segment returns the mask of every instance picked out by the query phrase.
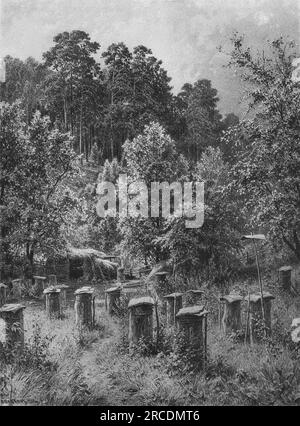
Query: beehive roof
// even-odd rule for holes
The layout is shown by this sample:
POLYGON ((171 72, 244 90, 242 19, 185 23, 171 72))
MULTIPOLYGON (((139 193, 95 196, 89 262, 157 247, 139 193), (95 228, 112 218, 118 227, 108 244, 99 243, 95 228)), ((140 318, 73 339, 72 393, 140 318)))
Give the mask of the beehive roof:
POLYGON ((172 299, 170 298, 175 298, 179 297, 183 295, 183 293, 175 292, 176 293, 172 293, 168 295, 164 296, 164 298, 168 299, 168 298, 172 299))
POLYGON ((280 269, 279 267, 279 271, 289 271, 293 269, 292 266, 286 266, 288 265, 284 266, 283 265, 280 269))
POLYGON ((87 286, 80 288, 75 291, 75 295, 80 294, 93 294, 94 292, 94 288, 87 286))
POLYGON ((115 286, 117 287, 112 287, 105 290, 105 293, 111 293, 119 291, 121 291, 121 287, 119 286, 115 286))
POLYGON ((57 288, 62 289, 66 289, 70 287, 65 284, 59 284, 58 283, 57 288))
POLYGON ((0 309, 0 313, 5 312, 11 312, 15 313, 22 309, 23 309, 27 308, 23 305, 21 304, 5 304, 7 305, 3 305, 0 309))
POLYGON ((177 317, 194 315, 198 316, 206 313, 208 312, 204 310, 204 306, 198 305, 194 306, 191 306, 180 309, 176 316, 177 317))
POLYGON ((125 288, 130 288, 143 286, 143 284, 141 280, 139 279, 137 280, 133 280, 122 283, 122 287, 125 288))
POLYGON ((55 293, 60 293, 61 289, 60 291, 60 288, 52 286, 47 288, 43 291, 44 294, 55 293))
POLYGON ((232 303, 243 300, 243 298, 242 296, 237 294, 231 293, 231 294, 223 296, 220 297, 221 302, 222 301, 224 300, 228 302, 228 303, 232 303))
POLYGON ((203 290, 197 289, 190 289, 192 290, 188 290, 187 293, 198 294, 203 294, 204 292, 203 290))
MULTIPOLYGON (((261 294, 259 293, 255 294, 251 294, 250 297, 250 302, 254 302, 255 303, 261 300, 261 294)), ((263 292, 263 298, 264 300, 268 300, 275 299, 275 298, 271 293, 267 292, 263 292)), ((248 296, 244 299, 247 300, 248 300, 249 297, 248 296)))
POLYGON ((152 298, 148 296, 144 297, 136 298, 131 299, 128 305, 128 308, 135 307, 133 306, 148 305, 154 305, 154 302, 152 298))

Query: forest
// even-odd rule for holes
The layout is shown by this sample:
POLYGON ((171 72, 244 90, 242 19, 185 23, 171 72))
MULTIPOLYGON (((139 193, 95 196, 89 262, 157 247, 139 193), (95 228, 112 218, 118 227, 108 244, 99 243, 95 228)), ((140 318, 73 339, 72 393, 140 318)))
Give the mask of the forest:
POLYGON ((0 405, 300 405, 300 79, 297 73, 298 45, 284 35, 268 42, 257 52, 243 34, 232 33, 227 66, 243 84, 247 114, 240 117, 231 112, 220 114, 218 92, 207 78, 185 83, 177 95, 173 91, 171 77, 148 47, 139 45, 130 50, 123 42, 113 43, 105 50, 83 30, 58 33, 40 61, 30 57, 24 61, 10 56, 4 58, 5 77, 0 84, 0 207, 1 211, 0 310, 0 405), (129 184, 144 181, 149 191, 153 182, 204 182, 204 223, 200 228, 186 229, 186 216, 152 217, 120 215, 100 217, 95 209, 99 198, 98 186, 107 181, 117 186, 120 174, 127 174, 129 184), (191 322, 187 331, 185 320, 191 322))

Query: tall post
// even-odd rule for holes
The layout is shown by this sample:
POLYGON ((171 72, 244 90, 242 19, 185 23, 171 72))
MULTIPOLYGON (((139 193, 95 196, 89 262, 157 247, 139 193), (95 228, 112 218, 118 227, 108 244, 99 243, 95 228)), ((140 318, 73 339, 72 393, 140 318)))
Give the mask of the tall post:
POLYGON ((250 303, 249 309, 250 311, 250 341, 252 342, 261 340, 261 331, 260 322, 262 322, 263 327, 264 331, 263 335, 266 337, 271 334, 271 306, 272 300, 276 298, 271 294, 267 292, 263 292, 263 299, 260 294, 252 294, 249 299, 250 303), (263 319, 262 314, 262 302, 264 305, 264 311, 265 315, 263 319))
POLYGON ((20 304, 6 304, 0 308, 0 318, 3 322, 2 333, 0 333, 2 343, 6 346, 21 349, 23 349, 24 345, 24 320, 23 311, 25 308, 25 306, 20 304))
POLYGON ((129 339, 130 343, 137 343, 141 338, 146 339, 153 339, 153 312, 154 302, 151 297, 143 297, 137 298, 131 300, 128 305, 129 311, 129 339))
POLYGON ((38 295, 42 295, 44 291, 46 288, 46 284, 47 278, 43 276, 33 276, 34 282, 34 284, 35 290, 38 295))
POLYGON ((61 308, 63 312, 67 307, 67 291, 69 287, 70 286, 68 286, 64 284, 61 284, 56 287, 61 290, 60 294, 60 298, 61 308))
POLYGON ((121 287, 112 287, 106 290, 105 291, 105 304, 109 315, 117 315, 120 304, 121 287))
POLYGON ((224 333, 228 335, 229 334, 238 332, 242 328, 241 319, 241 302, 244 298, 241 296, 233 293, 231 294, 220 297, 220 301, 224 302, 225 307, 222 320, 222 324, 224 333))
POLYGON ((199 362, 203 368, 206 357, 206 346, 207 338, 206 340, 207 326, 207 316, 208 312, 204 308, 203 306, 191 306, 183 308, 177 313, 176 318, 179 328, 179 332, 183 333, 185 337, 187 346, 195 348, 199 353, 199 362))
POLYGON ((53 287, 48 287, 50 288, 45 289, 43 293, 45 295, 46 301, 46 312, 49 319, 60 319, 61 317, 60 295, 61 290, 57 288, 53 287))
POLYGON ((172 327, 175 323, 175 318, 177 314, 182 307, 183 303, 182 302, 183 293, 173 293, 165 296, 163 297, 166 299, 167 309, 167 325, 172 327))
POLYGON ((279 276, 279 281, 280 285, 284 290, 289 291, 291 290, 291 284, 292 270, 294 269, 290 266, 283 266, 278 270, 279 276))
POLYGON ((91 328, 95 325, 95 300, 94 289, 91 287, 83 287, 75 291, 75 303, 76 323, 76 327, 80 328, 84 327, 91 328))
POLYGON ((261 299, 261 306, 262 318, 265 329, 264 332, 265 338, 267 335, 265 315, 264 301, 263 290, 263 286, 261 277, 260 268, 258 257, 257 249, 256 246, 255 239, 252 239, 254 247, 256 262, 257 267, 258 279, 260 287, 261 299))

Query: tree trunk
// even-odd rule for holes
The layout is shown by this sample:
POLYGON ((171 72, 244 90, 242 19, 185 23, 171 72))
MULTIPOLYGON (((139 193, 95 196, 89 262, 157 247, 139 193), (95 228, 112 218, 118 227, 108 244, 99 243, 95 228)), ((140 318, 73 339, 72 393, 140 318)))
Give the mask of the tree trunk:
POLYGON ((80 116, 79 133, 79 146, 80 144, 79 150, 80 156, 82 153, 82 99, 81 102, 80 116))
POLYGON ((68 130, 67 115, 66 97, 64 96, 63 102, 64 104, 64 117, 65 131, 67 131, 68 130))
POLYGON ((33 247, 30 247, 30 243, 27 243, 26 246, 26 256, 28 268, 26 272, 26 277, 32 281, 32 284, 34 284, 34 278, 33 280, 34 270, 34 251, 33 247))
POLYGON ((70 84, 71 84, 70 88, 71 92, 71 96, 70 113, 70 117, 71 131, 72 137, 74 133, 73 126, 74 122, 73 124, 73 75, 71 70, 70 84))
POLYGON ((113 93, 114 81, 114 70, 113 72, 112 88, 111 93, 111 107, 110 124, 110 135, 111 153, 111 160, 113 160, 114 156, 114 145, 113 130, 113 126, 112 111, 112 107, 114 104, 114 97, 113 93))

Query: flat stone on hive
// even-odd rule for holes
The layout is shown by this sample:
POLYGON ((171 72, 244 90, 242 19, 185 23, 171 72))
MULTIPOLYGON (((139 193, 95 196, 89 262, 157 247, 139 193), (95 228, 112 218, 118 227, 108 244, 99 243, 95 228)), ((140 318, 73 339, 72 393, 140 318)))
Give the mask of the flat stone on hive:
POLYGON ((280 270, 277 271, 283 272, 290 271, 294 269, 290 266, 284 266, 278 269, 280 270))
POLYGON ((203 306, 198 305, 196 306, 191 306, 180 309, 181 310, 177 313, 176 317, 189 316, 195 316, 202 315, 207 312, 205 311, 203 306))
POLYGON ((132 294, 137 293, 138 290, 144 288, 144 284, 139 280, 134 280, 134 281, 123 284, 121 288, 123 294, 132 294))
POLYGON ((21 310, 27 308, 24 305, 20 304, 6 304, 0 308, 0 313, 8 313, 13 312, 11 313, 16 313, 21 310))
POLYGON ((74 294, 76 295, 79 294, 92 294, 94 293, 94 289, 91 287, 86 286, 76 290, 74 294))
POLYGON ((67 289, 70 287, 64 284, 60 284, 56 286, 57 288, 62 289, 67 289))
POLYGON ((232 294, 227 295, 220 297, 221 302, 222 301, 225 301, 229 303, 230 304, 238 301, 242 301, 243 299, 243 297, 237 294, 232 293, 232 294))
POLYGON ((62 292, 61 291, 61 289, 57 287, 50 287, 46 288, 43 292, 43 294, 58 293, 62 292))
POLYGON ((143 286, 142 282, 140 281, 142 280, 133 280, 126 282, 122 284, 122 287, 125 288, 137 288, 143 286))
POLYGON ((121 291, 121 287, 119 286, 115 287, 112 287, 105 290, 105 293, 110 293, 119 292, 121 291))
POLYGON ((174 293, 164 296, 165 299, 171 299, 175 298, 174 299, 182 296, 184 294, 182 293, 174 293))
MULTIPOLYGON (((261 294, 259 293, 257 294, 251 294, 250 296, 250 302, 257 303, 260 299, 261 301, 261 294)), ((270 293, 268 292, 263 292, 263 299, 266 300, 271 300, 276 298, 270 293)), ((245 300, 248 300, 249 298, 247 297, 249 296, 245 297, 245 300)))
POLYGON ((152 298, 148 296, 144 297, 138 298, 131 299, 131 300, 128 305, 128 308, 130 308, 142 305, 154 305, 154 302, 152 298))

